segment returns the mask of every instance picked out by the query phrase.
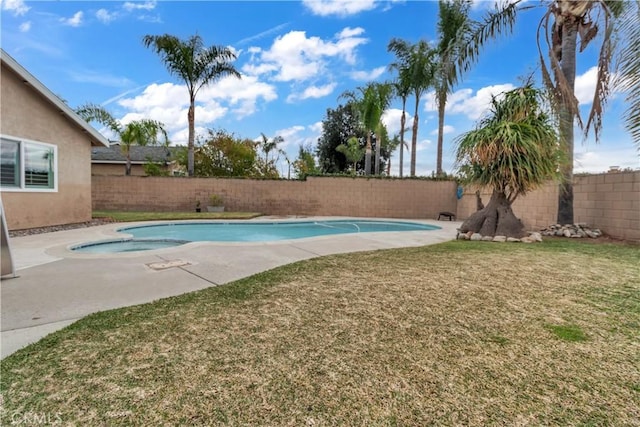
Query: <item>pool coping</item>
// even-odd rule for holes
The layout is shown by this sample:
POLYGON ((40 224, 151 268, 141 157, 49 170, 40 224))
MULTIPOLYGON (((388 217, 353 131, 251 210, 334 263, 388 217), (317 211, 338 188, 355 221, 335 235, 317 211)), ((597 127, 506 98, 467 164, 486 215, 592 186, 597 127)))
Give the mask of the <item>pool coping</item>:
MULTIPOLYGON (((60 329, 91 313, 145 303, 160 299, 224 284, 280 266, 325 255, 354 252, 430 245, 455 239, 456 229, 462 223, 419 219, 371 218, 377 220, 418 222, 441 227, 441 229, 425 231, 375 232, 343 234, 267 242, 195 242, 171 248, 115 254, 75 254, 68 250, 69 246, 104 238, 123 237, 115 229, 149 222, 115 223, 93 227, 11 238, 12 253, 17 264, 17 278, 1 280, 1 358, 60 329), (175 263, 176 267, 159 270, 152 268, 154 263, 175 263)), ((303 217, 299 221, 329 219, 366 219, 349 217, 303 217)), ((256 219, 239 221, 292 220, 288 218, 261 217, 256 219)))

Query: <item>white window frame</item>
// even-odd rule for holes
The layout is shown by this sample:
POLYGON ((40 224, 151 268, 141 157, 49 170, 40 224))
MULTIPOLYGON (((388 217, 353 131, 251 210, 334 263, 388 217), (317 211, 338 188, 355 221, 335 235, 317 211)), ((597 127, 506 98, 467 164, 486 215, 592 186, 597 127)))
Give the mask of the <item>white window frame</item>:
POLYGON ((14 142, 17 142, 19 146, 19 163, 18 167, 20 172, 20 181, 19 186, 2 186, 0 183, 0 190, 3 192, 40 192, 53 193, 58 192, 58 148, 56 145, 28 139, 2 134, 0 134, 0 138, 14 142), (54 157, 53 168, 53 188, 26 187, 25 176, 25 144, 42 146, 43 148, 52 149, 54 157))

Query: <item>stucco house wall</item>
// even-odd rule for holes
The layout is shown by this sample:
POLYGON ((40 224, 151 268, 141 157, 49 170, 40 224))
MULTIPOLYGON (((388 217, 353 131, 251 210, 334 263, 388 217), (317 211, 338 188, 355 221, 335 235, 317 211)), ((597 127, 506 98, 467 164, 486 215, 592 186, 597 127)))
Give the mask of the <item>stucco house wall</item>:
POLYGON ((83 124, 82 120, 68 107, 58 100, 61 105, 56 105, 57 98, 2 50, 2 63, 0 73, 0 135, 49 144, 57 146, 57 191, 46 191, 0 188, 7 224, 10 230, 88 221, 91 217, 91 145, 108 145, 108 141, 87 124, 83 124))

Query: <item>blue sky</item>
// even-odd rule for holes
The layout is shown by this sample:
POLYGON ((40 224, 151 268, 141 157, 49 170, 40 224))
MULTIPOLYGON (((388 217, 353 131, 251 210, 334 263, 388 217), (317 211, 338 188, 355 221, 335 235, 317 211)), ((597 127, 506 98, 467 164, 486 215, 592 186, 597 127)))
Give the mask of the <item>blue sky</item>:
MULTIPOLYGON (((393 58, 385 48, 393 36, 414 42, 420 39, 435 41, 438 4, 434 1, 319 0, 307 1, 105 1, 41 1, 1 0, 1 47, 73 108, 88 102, 101 104, 123 121, 151 117, 164 123, 174 144, 186 143, 188 98, 186 88, 168 73, 158 57, 141 43, 143 35, 168 33, 183 38, 199 33, 207 44, 231 46, 237 53, 236 68, 243 74, 243 79, 225 78, 202 90, 197 98, 196 129, 203 134, 207 128, 223 128, 243 137, 255 139, 263 133, 270 137, 281 135, 286 142, 281 146, 295 159, 299 144, 316 143, 327 108, 337 108, 339 95, 371 80, 382 81, 393 78, 386 68, 393 58)), ((539 79, 536 30, 543 8, 521 14, 513 35, 500 38, 485 48, 479 62, 454 90, 447 111, 443 166, 446 171, 453 172, 454 137, 470 129, 485 110, 490 97, 515 86, 533 70, 539 79)), ((600 145, 591 139, 584 142, 576 132, 575 172, 601 172, 614 166, 640 168, 637 149, 623 126, 624 94, 614 94, 607 107, 600 145)), ((431 94, 427 93, 420 101, 419 112, 420 126, 417 155, 417 174, 426 176, 435 170, 437 120, 431 94)), ((585 116, 593 92, 597 51, 592 46, 579 56, 576 88, 585 116)), ((391 135, 399 129, 400 102, 395 101, 384 117, 391 135)), ((471 14, 477 19, 494 3, 477 1, 471 14)), ((397 152, 392 159, 392 174, 398 175, 397 152)), ((407 106, 412 116, 414 102, 411 98, 407 106)), ((405 175, 410 166, 405 161, 405 175)))

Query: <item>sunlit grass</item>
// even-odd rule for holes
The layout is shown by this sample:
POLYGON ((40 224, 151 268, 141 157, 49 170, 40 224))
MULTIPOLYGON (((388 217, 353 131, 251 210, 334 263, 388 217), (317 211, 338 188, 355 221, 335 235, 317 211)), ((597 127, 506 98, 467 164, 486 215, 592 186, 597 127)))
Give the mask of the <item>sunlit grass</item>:
POLYGON ((3 425, 10 424, 12 413, 60 413, 64 423, 83 425, 131 424, 136 425, 418 425, 635 425, 640 418, 640 274, 638 246, 553 241, 535 245, 456 242, 427 247, 330 256, 292 264, 227 285, 147 304, 95 314, 5 359, 2 364, 3 425), (587 340, 561 339, 566 332, 587 340))

